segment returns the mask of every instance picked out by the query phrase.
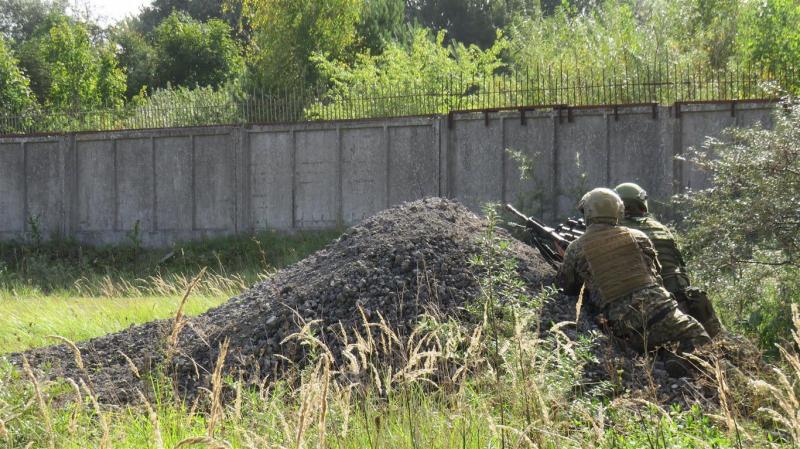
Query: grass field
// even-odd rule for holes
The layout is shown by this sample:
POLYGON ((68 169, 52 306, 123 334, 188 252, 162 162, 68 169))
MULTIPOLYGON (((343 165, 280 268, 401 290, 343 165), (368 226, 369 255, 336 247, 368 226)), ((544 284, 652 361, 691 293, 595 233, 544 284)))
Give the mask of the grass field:
MULTIPOLYGON (((717 407, 683 409, 660 404, 652 397, 620 393, 599 397, 581 395, 575 388, 585 350, 555 337, 542 339, 535 332, 536 312, 517 307, 501 316, 514 317, 514 322, 483 321, 476 330, 452 321, 426 323, 432 342, 424 351, 407 347, 407 365, 393 368, 373 364, 386 349, 377 344, 361 347, 357 373, 368 381, 353 385, 322 355, 293 379, 259 386, 245 385, 235 378, 213 377, 213 389, 232 391, 232 398, 210 394, 197 404, 185 404, 173 395, 169 377, 150 376, 153 393, 145 404, 115 408, 96 403, 90 388, 69 381, 43 382, 30 373, 0 363, 0 448, 296 448, 409 448, 693 448, 791 447, 800 437, 800 406, 794 391, 800 376, 800 360, 787 359, 799 369, 783 371, 787 383, 762 381, 759 406, 772 411, 783 423, 754 412, 753 402, 742 402, 757 390, 742 392, 717 379, 718 385, 728 393, 729 401, 717 407)), ((255 281, 325 245, 336 233, 302 234, 286 237, 269 233, 250 238, 203 242, 163 251, 149 251, 133 247, 93 249, 70 243, 10 246, 3 248, 0 270, 0 354, 53 343, 50 334, 77 341, 174 314, 184 289, 203 266, 210 270, 186 304, 191 315, 221 303, 255 281)), ((488 283, 482 301, 497 294, 504 286, 488 283)))
POLYGON ((186 313, 195 315, 222 303, 273 272, 302 258, 336 238, 337 232, 303 233, 288 235, 267 232, 244 238, 224 238, 177 245, 171 249, 149 250, 130 245, 118 247, 92 248, 69 242, 0 244, 0 353, 13 352, 55 343, 50 336, 55 335, 78 341, 121 330, 135 324, 173 316, 189 283, 205 266, 209 269, 186 304, 186 313))
MULTIPOLYGON (((173 316, 181 299, 181 296, 103 297, 34 296, 21 298, 7 298, 0 300, 0 313, 3 323, 0 327, 0 352, 15 352, 46 345, 59 343, 48 336, 58 335, 74 341, 79 341, 122 330, 132 325, 173 316)), ((194 296, 187 302, 185 310, 188 315, 196 315, 225 301, 227 297, 194 296)))

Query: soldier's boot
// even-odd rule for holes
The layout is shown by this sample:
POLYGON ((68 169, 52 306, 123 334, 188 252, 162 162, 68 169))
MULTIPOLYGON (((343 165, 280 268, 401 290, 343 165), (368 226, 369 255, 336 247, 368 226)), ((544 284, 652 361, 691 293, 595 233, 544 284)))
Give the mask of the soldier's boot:
POLYGON ((676 379, 689 376, 692 371, 693 366, 683 359, 678 356, 674 354, 670 353, 673 356, 665 358, 664 365, 666 371, 670 377, 676 379))

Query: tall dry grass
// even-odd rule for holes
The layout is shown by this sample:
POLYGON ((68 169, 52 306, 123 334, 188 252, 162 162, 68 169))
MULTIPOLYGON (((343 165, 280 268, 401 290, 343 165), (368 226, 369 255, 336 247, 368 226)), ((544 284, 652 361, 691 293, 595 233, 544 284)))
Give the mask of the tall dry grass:
MULTIPOLYGON (((680 429, 679 417, 650 399, 623 397, 610 401, 582 396, 574 387, 581 374, 588 342, 571 340, 562 330, 575 323, 556 324, 549 334, 540 334, 539 306, 552 291, 535 298, 525 297, 513 275, 513 266, 503 258, 502 245, 490 234, 486 244, 495 247, 480 278, 481 294, 466 321, 430 309, 406 335, 377 313, 370 320, 362 309, 357 327, 322 328, 319 321, 300 322, 299 329, 281 343, 302 344, 310 355, 305 364, 289 370, 295 376, 284 380, 265 377, 261 383, 244 385, 243 377, 224 368, 231 349, 227 341, 221 346, 211 378, 211 388, 190 405, 175 399, 169 376, 150 378, 154 391, 136 392, 142 403, 122 410, 102 405, 93 394, 88 380, 69 381, 71 416, 63 419, 64 389, 57 384, 43 384, 28 367, 23 387, 33 387, 15 396, 5 396, 0 388, 0 440, 15 448, 28 445, 54 447, 200 447, 224 449, 234 447, 291 449, 356 448, 527 448, 618 447, 620 441, 640 441, 626 447, 668 447, 666 434, 672 432, 676 447, 735 447, 737 439, 723 435, 741 421, 728 398, 734 397, 722 364, 710 364, 720 391, 723 428, 718 436, 714 427, 699 427, 701 438, 680 429), (338 341, 339 354, 325 342, 338 341), (5 404, 12 398, 19 399, 20 407, 5 404), (723 443, 706 443, 709 434, 723 443)), ((800 358, 789 350, 784 352, 794 377, 784 374, 779 384, 769 386, 777 406, 761 408, 797 438, 800 401, 793 390, 800 377, 800 358)), ((184 299, 204 281, 198 277, 185 283, 184 299)), ((182 304, 178 306, 173 334, 180 334, 182 304)), ((420 285, 435 285, 432 279, 420 279, 420 285)), ((795 331, 795 342, 800 345, 800 335, 795 331)), ((144 374, 131 370, 137 378, 144 374)))
POLYGON ((757 409, 782 429, 795 445, 800 445, 800 395, 797 390, 800 386, 800 355, 797 350, 800 346, 800 312, 797 305, 793 304, 791 308, 794 327, 791 334, 792 338, 788 345, 777 345, 785 367, 774 367, 772 371, 774 375, 768 380, 761 379, 753 382, 753 387, 757 390, 768 394, 772 402, 757 409))

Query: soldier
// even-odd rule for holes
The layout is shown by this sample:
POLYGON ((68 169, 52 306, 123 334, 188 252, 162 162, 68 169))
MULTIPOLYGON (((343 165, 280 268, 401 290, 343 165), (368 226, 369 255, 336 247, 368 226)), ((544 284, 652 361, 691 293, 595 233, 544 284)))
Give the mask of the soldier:
MULTIPOLYGON (((607 188, 593 189, 583 197, 578 206, 586 219, 587 231, 567 247, 558 276, 558 283, 567 295, 578 295, 583 284, 591 302, 606 318, 614 335, 627 341, 639 351, 649 350, 668 343, 677 342, 681 352, 688 352, 710 341, 710 337, 696 320, 680 311, 675 300, 663 287, 655 251, 649 239, 642 232, 617 225, 624 205, 617 194, 607 188)), ((674 359, 668 359, 667 370, 685 373, 686 368, 674 359), (677 366, 670 367, 670 361, 677 362, 677 366)))
POLYGON ((653 243, 661 269, 660 273, 665 288, 674 295, 681 310, 701 323, 711 338, 717 336, 723 329, 722 325, 715 313, 712 305, 705 292, 690 285, 684 262, 673 235, 668 228, 648 214, 647 192, 635 183, 622 183, 615 188, 616 193, 621 197, 625 207, 624 218, 620 221, 620 225, 639 230, 648 236, 653 243))

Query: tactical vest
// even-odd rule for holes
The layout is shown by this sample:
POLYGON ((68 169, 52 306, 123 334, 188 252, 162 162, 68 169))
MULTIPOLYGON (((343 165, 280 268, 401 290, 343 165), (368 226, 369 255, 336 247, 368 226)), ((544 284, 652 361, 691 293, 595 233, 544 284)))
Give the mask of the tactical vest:
POLYGON ((627 227, 640 230, 648 236, 652 241, 657 253, 657 258, 661 266, 661 270, 660 274, 663 280, 665 288, 671 292, 675 292, 682 291, 690 285, 689 279, 684 268, 684 262, 678 249, 672 233, 662 224, 650 217, 626 217, 620 224, 627 227))
POLYGON ((633 234, 627 228, 615 226, 605 229, 594 231, 590 230, 580 238, 583 252, 586 258, 594 286, 599 292, 601 297, 600 306, 602 307, 637 290, 657 284, 657 279, 653 275, 633 234))

